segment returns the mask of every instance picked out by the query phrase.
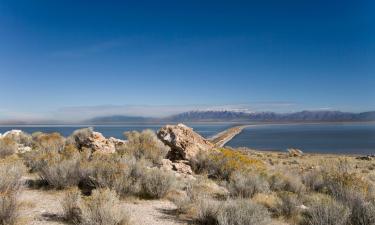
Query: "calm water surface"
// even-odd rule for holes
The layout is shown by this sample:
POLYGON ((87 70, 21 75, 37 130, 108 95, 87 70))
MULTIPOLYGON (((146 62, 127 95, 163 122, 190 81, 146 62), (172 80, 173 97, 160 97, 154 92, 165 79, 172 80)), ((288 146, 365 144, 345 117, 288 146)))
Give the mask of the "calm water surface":
MULTIPOLYGON (((132 130, 141 131, 146 129, 150 129, 156 131, 165 124, 143 124, 141 125, 108 125, 92 126, 94 130, 99 132, 108 137, 113 137, 117 138, 124 139, 123 133, 127 131, 134 131, 132 130)), ((37 126, 0 126, 0 134, 10 130, 15 129, 22 130, 28 133, 38 132, 39 131, 49 133, 54 132, 58 132, 64 136, 68 136, 74 131, 81 128, 88 127, 87 125, 68 126, 54 126, 56 125, 46 126, 41 125, 37 126)), ((196 131, 205 137, 209 137, 213 135, 230 127, 232 125, 226 124, 186 124, 191 127, 196 131)))
MULTIPOLYGON (((305 152, 330 153, 375 154, 375 123, 345 123, 341 124, 304 124, 270 125, 254 125, 247 128, 239 135, 226 144, 233 147, 246 147, 263 150, 277 150, 284 151, 290 147, 300 148, 305 152)), ((95 130, 102 133, 107 137, 124 138, 123 132, 135 130, 140 131, 146 129, 158 130, 164 124, 146 124, 142 125, 129 125, 107 126, 94 126, 95 130)), ((12 129, 19 129, 31 133, 38 131, 47 132, 58 132, 65 136, 69 135, 75 130, 86 126, 0 126, 0 134, 12 129)), ((232 126, 231 124, 186 124, 192 127, 199 133, 205 137, 209 137, 232 126)))
POLYGON ((290 147, 299 148, 305 152, 330 153, 342 153, 365 154, 375 154, 375 123, 342 123, 340 124, 292 124, 284 125, 255 125, 247 128, 240 134, 229 142, 227 145, 234 147, 244 146, 257 149, 266 150, 285 150, 290 147))

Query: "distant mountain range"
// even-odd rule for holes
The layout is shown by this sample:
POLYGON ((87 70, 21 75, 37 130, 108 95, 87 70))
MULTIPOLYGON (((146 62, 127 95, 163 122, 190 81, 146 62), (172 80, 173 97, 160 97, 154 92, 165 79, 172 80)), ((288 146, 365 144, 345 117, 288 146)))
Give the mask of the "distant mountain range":
POLYGON ((86 123, 95 124, 109 124, 132 123, 166 122, 210 122, 346 122, 375 121, 375 111, 359 113, 355 113, 336 111, 304 111, 292 113, 257 112, 251 113, 227 111, 190 111, 163 118, 137 117, 116 115, 114 116, 109 116, 97 117, 84 122, 86 123))

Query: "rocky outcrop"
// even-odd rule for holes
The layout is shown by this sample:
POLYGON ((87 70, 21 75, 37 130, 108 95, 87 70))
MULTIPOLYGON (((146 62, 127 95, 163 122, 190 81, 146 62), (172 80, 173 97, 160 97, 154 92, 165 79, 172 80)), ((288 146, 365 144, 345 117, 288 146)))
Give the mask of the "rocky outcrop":
POLYGON ((176 125, 167 125, 163 127, 158 131, 157 135, 160 140, 165 144, 171 148, 170 152, 168 153, 167 158, 173 161, 180 160, 190 160, 188 161, 194 160, 197 154, 201 151, 208 151, 215 147, 211 142, 201 136, 197 133, 193 131, 193 129, 183 124, 176 125))
POLYGON ((113 140, 107 139, 100 133, 94 131, 89 134, 91 135, 86 136, 83 138, 75 139, 80 143, 76 143, 78 144, 78 146, 91 149, 93 152, 108 153, 114 153, 116 150, 116 146, 113 140))
POLYGON ((296 157, 303 156, 303 151, 299 149, 294 148, 290 148, 286 150, 288 151, 290 157, 296 157))
POLYGON ((119 139, 112 137, 111 136, 108 140, 108 141, 113 143, 114 144, 116 149, 123 147, 127 142, 127 141, 119 139))

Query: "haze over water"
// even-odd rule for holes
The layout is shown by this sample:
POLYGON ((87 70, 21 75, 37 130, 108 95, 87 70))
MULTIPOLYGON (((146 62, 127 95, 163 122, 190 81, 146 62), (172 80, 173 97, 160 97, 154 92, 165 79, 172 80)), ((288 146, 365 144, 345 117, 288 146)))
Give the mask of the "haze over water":
MULTIPOLYGON (((337 123, 335 124, 294 124, 272 125, 256 125, 246 128, 243 132, 227 143, 228 146, 235 147, 247 147, 262 150, 271 150, 284 151, 288 148, 293 147, 302 149, 304 152, 327 153, 369 154, 375 154, 375 123, 337 123)), ((93 126, 95 130, 102 133, 107 137, 124 138, 123 133, 127 131, 150 129, 157 131, 163 124, 144 124, 142 125, 93 126)), ((29 133, 40 131, 45 132, 58 132, 65 136, 69 135, 75 130, 86 126, 18 126, 14 127, 10 126, 0 126, 0 134, 12 129, 19 129, 29 133)), ((230 124, 187 124, 204 137, 209 137, 230 127, 230 124)))

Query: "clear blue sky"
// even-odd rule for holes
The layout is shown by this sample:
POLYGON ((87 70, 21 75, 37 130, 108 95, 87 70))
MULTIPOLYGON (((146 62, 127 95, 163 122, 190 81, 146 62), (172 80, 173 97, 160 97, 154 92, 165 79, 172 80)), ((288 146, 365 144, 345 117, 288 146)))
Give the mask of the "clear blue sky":
POLYGON ((366 111, 375 109, 375 1, 318 0, 266 1, 102 1, 0 0, 0 119, 25 118, 37 115, 57 117, 67 111, 79 112, 83 108, 96 109, 110 104, 113 110, 106 113, 126 112, 126 107, 144 110, 150 105, 151 113, 158 108, 177 106, 184 109, 199 107, 242 107, 251 110, 293 111, 304 109, 335 109, 347 111, 366 111))

